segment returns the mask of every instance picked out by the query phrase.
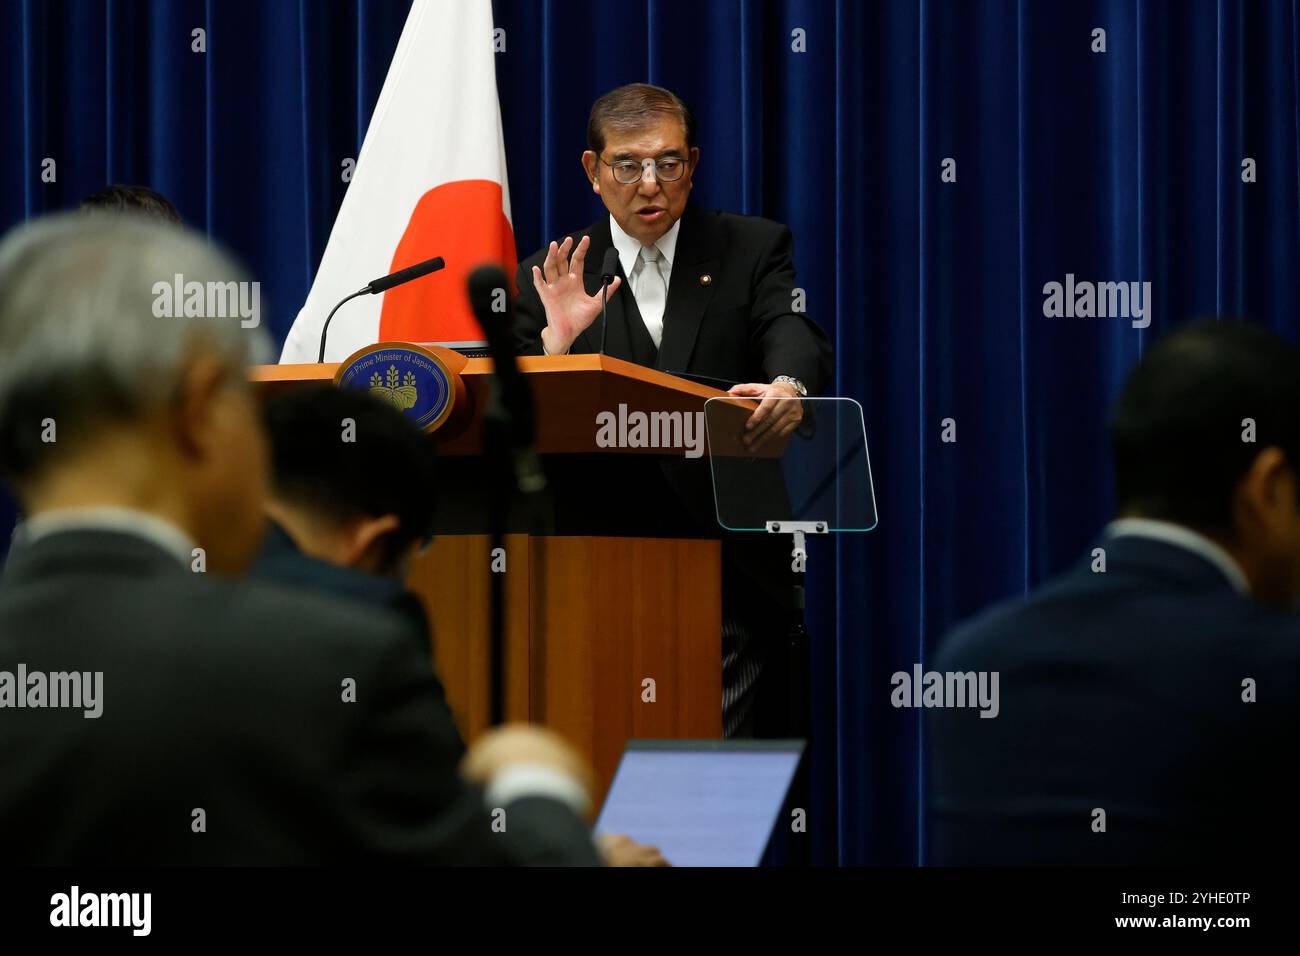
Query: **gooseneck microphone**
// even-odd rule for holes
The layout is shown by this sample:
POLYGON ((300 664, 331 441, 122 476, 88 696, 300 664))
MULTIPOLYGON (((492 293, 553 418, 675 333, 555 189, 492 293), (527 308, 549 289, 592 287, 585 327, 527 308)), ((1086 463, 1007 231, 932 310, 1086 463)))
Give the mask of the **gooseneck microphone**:
POLYGON ((323 363, 328 329, 333 317, 342 305, 354 298, 367 294, 378 294, 394 287, 419 278, 444 268, 445 264, 444 259, 439 256, 421 262, 380 278, 374 280, 361 289, 345 297, 331 310, 323 326, 319 342, 318 363, 323 363))
POLYGON ((616 275, 619 265, 619 255, 616 247, 611 246, 604 255, 602 263, 602 332, 600 354, 604 355, 606 351, 606 340, 608 329, 607 307, 608 303, 608 289, 616 275))
POLYGON ((377 294, 394 287, 419 278, 444 268, 445 264, 443 257, 438 256, 413 265, 373 281, 365 289, 372 294, 377 294))

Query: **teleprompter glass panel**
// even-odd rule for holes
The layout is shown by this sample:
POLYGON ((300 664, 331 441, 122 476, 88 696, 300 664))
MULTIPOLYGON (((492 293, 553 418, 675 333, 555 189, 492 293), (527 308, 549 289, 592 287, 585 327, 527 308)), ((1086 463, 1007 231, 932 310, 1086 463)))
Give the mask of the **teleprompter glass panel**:
POLYGON ((722 397, 707 400, 704 411, 718 523, 728 530, 767 531, 772 522, 808 522, 825 524, 821 531, 860 532, 872 530, 877 522, 876 505, 861 405, 849 398, 774 398, 767 420, 780 423, 766 428, 767 422, 753 424, 756 400, 722 397), (799 420, 791 431, 783 427, 799 420))

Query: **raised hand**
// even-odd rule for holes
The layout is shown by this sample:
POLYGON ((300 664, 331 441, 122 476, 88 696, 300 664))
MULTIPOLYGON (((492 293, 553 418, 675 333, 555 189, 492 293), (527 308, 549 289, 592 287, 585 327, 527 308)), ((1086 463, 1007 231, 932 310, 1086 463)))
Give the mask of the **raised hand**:
MULTIPOLYGON (((547 325, 542 334, 542 341, 548 354, 562 354, 568 350, 577 336, 587 329, 601 312, 602 296, 599 291, 593 295, 586 294, 583 272, 590 237, 584 236, 569 256, 573 246, 571 237, 566 237, 560 245, 551 242, 542 267, 532 267, 533 281, 545 310, 547 325)), ((621 283, 621 277, 616 276, 608 287, 612 296, 621 283)))

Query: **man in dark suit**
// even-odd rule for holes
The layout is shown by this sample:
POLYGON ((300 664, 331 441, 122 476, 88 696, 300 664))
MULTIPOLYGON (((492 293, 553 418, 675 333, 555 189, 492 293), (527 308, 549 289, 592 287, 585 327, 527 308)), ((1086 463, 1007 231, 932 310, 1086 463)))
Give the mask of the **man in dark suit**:
MULTIPOLYGON (((751 443, 789 435, 804 417, 800 398, 822 393, 830 379, 830 346, 822 329, 799 309, 789 228, 769 220, 698 208, 688 203, 693 174, 700 161, 692 113, 673 92, 645 84, 630 84, 607 93, 593 104, 581 166, 609 214, 523 261, 518 271, 517 334, 521 354, 603 353, 671 373, 697 377, 759 403, 748 423, 751 443), (602 322, 602 261, 610 248, 618 250, 618 267, 609 288, 608 323, 602 322)), ((765 658, 779 638, 770 625, 792 617, 789 543, 752 535, 724 537, 724 710, 727 733, 754 732, 754 691, 765 658)), ((634 499, 642 526, 622 530, 676 535, 718 533, 707 461, 664 456, 658 470, 638 461, 584 462, 557 484, 583 489, 578 507, 604 518, 634 499)))
MULTIPOLYGON (((393 611, 407 623, 411 639, 427 653, 432 649, 431 625, 419 598, 405 586, 415 556, 432 538, 436 481, 434 444, 410 420, 387 403, 359 390, 322 386, 285 391, 267 401, 264 415, 271 446, 272 486, 267 505, 269 528, 252 573, 261 578, 393 611)), ((604 863, 615 866, 658 866, 667 864, 656 848, 636 843, 627 836, 602 834, 599 845, 604 863)), ((431 690, 437 701, 446 760, 453 763, 466 749, 435 670, 431 690)))
POLYGON ((439 703, 427 655, 397 616, 350 602, 226 577, 247 567, 263 534, 266 453, 257 405, 246 378, 245 360, 261 346, 260 331, 208 308, 203 316, 167 315, 167 291, 176 275, 200 290, 244 278, 205 238, 138 217, 75 214, 22 226, 0 244, 0 466, 27 513, 0 582, 0 838, 8 862, 49 864, 306 863, 357 861, 595 864, 598 859, 584 823, 589 773, 572 749, 540 729, 507 727, 475 743, 458 774, 449 716, 439 703))
POLYGON ((1173 864, 1291 857, 1296 849, 1294 766, 1297 750, 1297 668, 1300 663, 1300 622, 1294 612, 1300 577, 1300 352, 1261 326, 1225 322, 1191 325, 1154 344, 1125 386, 1111 424, 1119 514, 1090 553, 1072 570, 1021 601, 998 607, 959 629, 942 644, 932 667, 940 675, 972 675, 999 690, 990 708, 944 706, 928 711, 933 861, 942 864, 1104 863, 1173 864))
POLYGON ((325 386, 289 390, 267 400, 264 416, 271 447, 271 487, 267 503, 269 528, 253 569, 254 576, 296 587, 305 587, 390 609, 407 620, 419 644, 429 648, 429 623, 418 597, 405 586, 414 557, 432 539, 436 477, 434 446, 422 432, 391 405, 364 392, 325 386))

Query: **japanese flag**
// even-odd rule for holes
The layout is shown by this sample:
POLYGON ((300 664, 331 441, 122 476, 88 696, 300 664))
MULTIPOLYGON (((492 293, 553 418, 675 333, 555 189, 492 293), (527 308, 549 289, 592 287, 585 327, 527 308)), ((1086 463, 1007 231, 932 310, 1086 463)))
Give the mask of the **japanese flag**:
POLYGON ((325 361, 339 361, 363 346, 381 341, 465 341, 485 338, 469 308, 465 279, 474 268, 487 262, 499 263, 512 278, 516 268, 502 127, 495 75, 491 3, 486 0, 414 0, 312 288, 288 335, 280 359, 283 364, 316 362, 323 322, 339 300, 381 276, 435 256, 445 258, 445 269, 377 295, 360 297, 344 306, 329 327, 325 361))

